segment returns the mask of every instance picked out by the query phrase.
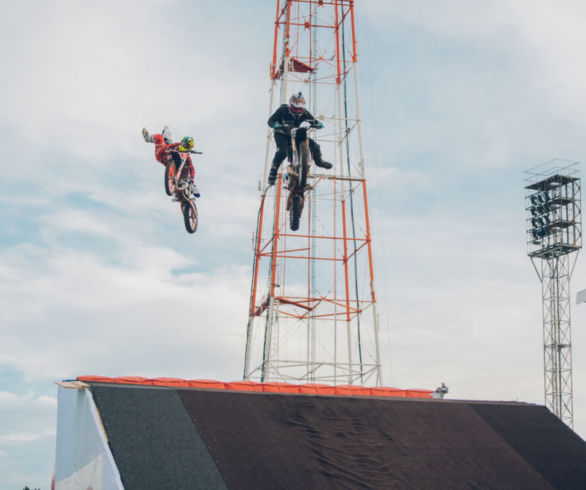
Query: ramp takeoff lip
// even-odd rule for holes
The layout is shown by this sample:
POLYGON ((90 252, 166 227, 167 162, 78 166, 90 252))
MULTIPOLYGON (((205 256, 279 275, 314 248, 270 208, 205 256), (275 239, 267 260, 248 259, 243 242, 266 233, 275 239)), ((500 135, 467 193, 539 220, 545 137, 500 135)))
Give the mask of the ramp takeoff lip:
POLYGON ((129 385, 158 386, 162 387, 207 389, 251 392, 309 394, 322 395, 383 397, 418 398, 432 398, 433 390, 419 389, 402 389, 391 387, 367 387, 359 385, 334 385, 310 383, 302 384, 269 382, 265 383, 259 383, 251 381, 240 381, 224 382, 215 380, 195 379, 190 380, 178 378, 163 377, 159 378, 151 378, 127 376, 111 377, 93 375, 78 376, 77 380, 87 383, 101 383, 129 385))

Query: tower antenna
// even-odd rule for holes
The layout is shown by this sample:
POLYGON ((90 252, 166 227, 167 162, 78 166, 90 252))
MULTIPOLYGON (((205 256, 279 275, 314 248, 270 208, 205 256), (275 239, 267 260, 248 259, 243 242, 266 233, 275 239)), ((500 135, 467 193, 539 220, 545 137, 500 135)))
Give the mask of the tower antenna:
POLYGON ((311 134, 321 147, 323 156, 334 163, 333 171, 311 165, 300 228, 294 232, 288 228, 287 201, 288 192, 281 178, 287 170, 287 162, 282 163, 275 186, 267 187, 266 181, 273 154, 272 129, 268 131, 264 176, 255 238, 251 293, 243 378, 247 380, 381 385, 382 381, 378 335, 379 323, 374 282, 374 270, 358 86, 358 63, 354 0, 277 0, 270 77, 269 113, 276 111, 275 94, 283 105, 291 93, 303 91, 313 115, 325 124, 325 128, 311 134))

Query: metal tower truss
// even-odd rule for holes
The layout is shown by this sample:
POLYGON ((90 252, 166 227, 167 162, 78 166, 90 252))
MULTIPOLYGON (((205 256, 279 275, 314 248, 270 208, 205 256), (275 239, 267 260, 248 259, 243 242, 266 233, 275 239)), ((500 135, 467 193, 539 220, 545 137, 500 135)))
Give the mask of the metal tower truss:
POLYGON ((577 253, 582 245, 581 206, 581 182, 579 176, 578 163, 561 160, 552 160, 526 172, 526 196, 528 252, 542 285, 544 356, 544 381, 546 406, 564 422, 573 428, 572 349, 571 336, 570 281, 577 257, 577 253))
POLYGON ((270 128, 267 137, 264 179, 254 243, 253 272, 244 371, 244 380, 313 382, 339 384, 381 384, 378 338, 378 318, 374 282, 374 274, 358 93, 356 37, 353 0, 277 0, 274 28, 274 45, 270 70, 271 85, 269 116, 294 93, 303 91, 310 112, 325 124, 325 128, 310 135, 320 144, 324 158, 334 163, 332 171, 311 166, 300 229, 294 232, 288 228, 287 189, 282 179, 287 167, 286 161, 281 166, 276 185, 266 188, 266 180, 275 149, 270 128))

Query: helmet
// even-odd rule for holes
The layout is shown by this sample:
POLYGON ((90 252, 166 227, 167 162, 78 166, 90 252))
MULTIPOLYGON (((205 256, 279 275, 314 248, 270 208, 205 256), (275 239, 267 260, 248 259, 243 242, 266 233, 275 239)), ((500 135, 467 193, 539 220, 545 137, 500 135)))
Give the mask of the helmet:
POLYGON ((181 140, 179 148, 180 151, 190 151, 194 146, 194 141, 193 137, 187 136, 181 140))
POLYGON ((300 115, 304 112, 306 103, 304 98, 301 92, 297 92, 299 93, 291 95, 289 102, 289 108, 292 113, 296 115, 300 115))

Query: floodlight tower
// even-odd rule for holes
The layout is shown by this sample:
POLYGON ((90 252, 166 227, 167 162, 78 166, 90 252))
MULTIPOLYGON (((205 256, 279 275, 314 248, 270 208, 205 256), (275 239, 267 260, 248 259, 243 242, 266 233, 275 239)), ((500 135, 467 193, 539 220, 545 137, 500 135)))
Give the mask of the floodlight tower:
POLYGON ((327 171, 311 166, 301 224, 298 231, 290 231, 287 224, 287 189, 281 178, 287 170, 287 162, 282 163, 276 186, 266 187, 267 177, 274 152, 272 129, 267 132, 265 164, 260 196, 260 205, 254 243, 253 271, 243 379, 247 380, 315 382, 338 384, 381 384, 378 337, 378 318, 374 282, 374 273, 360 113, 354 0, 276 0, 276 15, 274 24, 269 115, 293 93, 303 92, 310 112, 325 124, 325 128, 310 135, 320 144, 325 159, 334 162, 334 169, 327 171))
POLYGON ((578 163, 564 160, 552 160, 531 169, 525 172, 528 248, 528 253, 542 285, 543 336, 544 340, 544 382, 546 406, 565 423, 573 428, 572 348, 571 339, 570 281, 579 250, 582 244, 581 207, 581 181, 579 175, 578 163))

